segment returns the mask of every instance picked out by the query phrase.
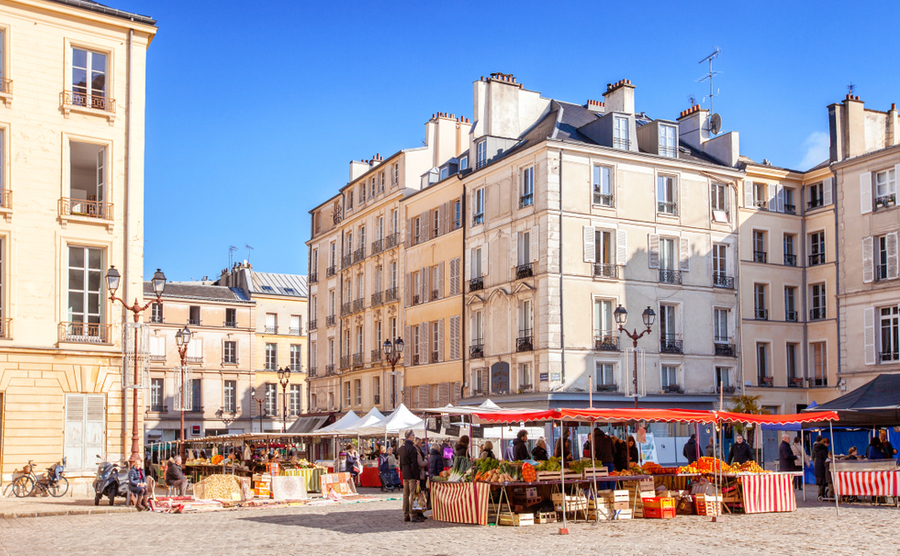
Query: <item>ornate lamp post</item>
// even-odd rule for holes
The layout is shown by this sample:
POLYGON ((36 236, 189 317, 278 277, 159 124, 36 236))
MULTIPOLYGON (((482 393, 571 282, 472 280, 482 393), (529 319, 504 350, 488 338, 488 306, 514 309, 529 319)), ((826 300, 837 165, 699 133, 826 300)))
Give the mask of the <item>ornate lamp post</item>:
POLYGON ((404 344, 403 339, 398 337, 392 343, 389 339, 384 341, 383 346, 383 350, 386 356, 387 361, 391 364, 391 368, 392 390, 391 394, 392 408, 396 407, 396 386, 395 375, 396 377, 395 367, 401 356, 404 348, 404 344))
POLYGON ((287 398, 286 393, 286 388, 290 381, 291 371, 290 367, 286 366, 285 368, 279 368, 277 372, 278 379, 283 391, 283 428, 282 433, 286 432, 286 421, 288 410, 287 398))
MULTIPOLYGON (((165 288, 166 278, 163 272, 159 268, 154 274, 151 282, 156 298, 141 306, 136 297, 133 306, 128 306, 125 301, 114 295, 120 284, 121 276, 115 267, 111 266, 106 275, 110 301, 114 303, 118 301, 125 308, 133 313, 134 322, 138 324, 140 314, 154 302, 162 304, 161 296, 165 288)), ((138 422, 139 416, 138 387, 140 383, 138 356, 138 334, 135 330, 134 339, 134 382, 132 428, 131 458, 140 457, 138 422)))
POLYGON ((615 321, 619 326, 618 330, 626 334, 633 341, 634 361, 633 381, 634 389, 634 404, 636 409, 638 406, 638 388, 637 351, 638 339, 649 333, 655 320, 655 313, 649 306, 642 312, 642 318, 646 329, 639 334, 636 329, 632 332, 628 332, 623 326, 627 319, 627 311, 622 305, 618 305, 614 312, 615 321))
POLYGON ((186 325, 183 329, 176 332, 176 343, 181 365, 180 370, 181 374, 181 378, 180 423, 180 454, 183 462, 185 459, 185 448, 184 444, 185 434, 185 429, 184 418, 186 390, 185 379, 186 357, 187 351, 192 335, 191 331, 186 325))
POLYGON ((252 400, 256 401, 258 405, 258 410, 260 426, 260 431, 258 432, 263 432, 263 405, 266 400, 266 395, 265 391, 259 391, 254 388, 251 391, 251 396, 252 400))

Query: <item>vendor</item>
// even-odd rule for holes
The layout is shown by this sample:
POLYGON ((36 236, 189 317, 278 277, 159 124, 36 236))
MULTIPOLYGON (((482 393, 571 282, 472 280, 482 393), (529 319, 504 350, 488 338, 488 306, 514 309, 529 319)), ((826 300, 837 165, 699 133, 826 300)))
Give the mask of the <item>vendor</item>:
POLYGON ((574 460, 571 449, 571 442, 569 438, 561 439, 557 442, 557 444, 554 455, 556 457, 562 459, 567 462, 574 460), (561 452, 564 453, 564 456, 561 455, 561 452))
POLYGON ((727 462, 730 466, 734 462, 741 464, 745 463, 749 461, 753 461, 752 455, 752 451, 748 444, 745 443, 742 435, 737 435, 735 438, 735 442, 730 449, 727 462))
POLYGON ((468 455, 470 440, 468 435, 464 435, 460 437, 459 441, 454 449, 454 457, 468 457, 468 455))

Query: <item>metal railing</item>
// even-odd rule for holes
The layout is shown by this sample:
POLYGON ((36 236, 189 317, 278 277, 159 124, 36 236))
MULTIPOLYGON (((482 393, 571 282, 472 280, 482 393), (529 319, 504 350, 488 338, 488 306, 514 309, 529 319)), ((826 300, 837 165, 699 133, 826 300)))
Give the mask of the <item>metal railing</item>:
POLYGON ((826 310, 823 306, 818 308, 814 308, 809 310, 809 316, 810 320, 821 320, 826 318, 826 310))
POLYGON ((341 266, 342 270, 348 268, 352 263, 352 257, 351 253, 346 255, 341 256, 341 266))
POLYGON ((384 239, 384 249, 388 249, 393 248, 397 246, 399 242, 399 235, 397 231, 393 233, 388 235, 384 239))
POLYGON ((473 341, 469 348, 469 354, 470 358, 484 358, 484 345, 483 340, 478 339, 478 340, 473 341))
POLYGON ((758 387, 764 387, 769 388, 773 387, 773 377, 769 376, 758 376, 758 387))
POLYGON ((313 272, 309 274, 309 284, 313 284, 318 282, 317 272, 313 272))
POLYGON ((416 294, 412 295, 411 305, 415 306, 416 305, 420 304, 420 295, 416 294))
POLYGON ((792 214, 796 214, 796 205, 792 204, 787 204, 787 202, 784 206, 785 210, 785 213, 792 214))
POLYGON ((786 315, 786 321, 795 322, 799 321, 798 320, 798 312, 796 311, 786 311, 785 317, 786 315))
POLYGON ((265 329, 265 333, 268 334, 277 334, 277 326, 266 326, 265 329))
POLYGON ((341 304, 341 308, 340 313, 341 317, 343 317, 352 314, 352 303, 348 302, 341 304))
POLYGON ((61 322, 59 325, 59 341, 82 343, 105 344, 110 342, 111 325, 107 324, 93 323, 69 322, 61 322))
POLYGON ((519 208, 522 208, 533 205, 534 199, 533 193, 525 194, 520 196, 519 203, 519 208))
POLYGON ((758 320, 768 320, 768 311, 765 309, 760 309, 758 308, 754 310, 755 319, 758 320))
POLYGON ((807 205, 808 209, 811 209, 819 207, 824 206, 824 201, 822 197, 819 197, 808 201, 807 205))
POLYGON ((791 376, 788 378, 788 382, 787 386, 790 388, 802 388, 803 384, 803 377, 798 377, 791 376))
POLYGON ((532 330, 528 329, 519 332, 516 343, 516 352, 533 351, 533 334, 532 330))
POLYGON ((828 385, 827 377, 812 377, 808 379, 810 387, 827 387, 828 385))
POLYGON ((735 344, 731 343, 720 343, 719 344, 720 340, 716 340, 715 347, 715 355, 718 356, 732 357, 736 357, 736 348, 735 344))
POLYGON ((677 204, 674 202, 668 202, 658 201, 658 212, 661 213, 675 215, 677 214, 677 204))
POLYGON ((114 113, 116 110, 116 101, 105 96, 72 91, 64 91, 60 93, 60 102, 63 107, 80 107, 114 113))
POLYGON ((329 364, 325 366, 325 376, 333 376, 336 374, 335 371, 335 365, 333 364, 329 364))
POLYGON ((754 204, 757 209, 764 210, 768 210, 768 206, 767 201, 763 200, 756 200, 755 199, 754 204))
POLYGON ((349 355, 345 355, 340 357, 339 367, 343 370, 344 369, 348 369, 350 365, 350 357, 349 355))
POLYGON ((149 359, 152 362, 164 362, 168 359, 167 358, 165 354, 159 355, 161 354, 150 354, 149 359))
POLYGON ((613 137, 613 147, 621 149, 627 149, 626 150, 630 148, 630 140, 626 138, 619 138, 613 137))
POLYGON ((616 279, 618 278, 618 266, 614 264, 604 263, 593 263, 592 267, 593 267, 592 271, 593 277, 616 279))
POLYGON ((658 276, 658 283, 677 284, 682 284, 682 275, 681 271, 664 269, 659 269, 658 276))
POLYGON ((343 218, 340 208, 336 208, 333 213, 333 224, 336 225, 340 224, 343 218))
POLYGON ((734 394, 736 391, 736 387, 732 386, 721 386, 721 388, 718 384, 716 387, 716 392, 719 393, 719 392, 727 394, 734 394))
POLYGON ((378 306, 382 304, 383 292, 376 292, 371 295, 370 302, 372 307, 378 306))
POLYGON ((309 366, 311 367, 308 367, 308 377, 313 378, 317 377, 317 367, 313 366, 309 366))
POLYGON ((379 240, 375 240, 372 244, 371 249, 373 255, 381 252, 383 249, 382 244, 383 246, 383 240, 381 239, 377 239, 379 240))
POLYGON ((896 361, 900 360, 900 351, 896 350, 884 352, 878 351, 878 360, 882 362, 891 361, 896 361))
POLYGON ((327 315, 326 318, 326 326, 334 326, 336 323, 336 316, 334 315, 327 315))
POLYGON ((185 362, 191 364, 202 364, 203 362, 203 357, 202 355, 200 356, 188 356, 185 358, 185 362))
POLYGON ((432 364, 440 362, 439 361, 439 353, 437 352, 432 352, 431 354, 431 358, 430 360, 432 364))
POLYGON ((660 343, 660 353, 683 354, 683 340, 679 339, 672 337, 674 338, 661 338, 660 343))
POLYGON ((383 354, 382 350, 379 348, 380 349, 375 349, 371 350, 370 357, 371 362, 374 363, 380 362, 382 360, 383 354))
POLYGON ((609 207, 613 207, 613 195, 600 193, 595 192, 593 196, 593 204, 597 205, 609 207))
POLYGON ((734 289, 734 278, 723 274, 713 273, 713 286, 719 288, 734 289))
POLYGON ((353 313, 359 312, 363 310, 364 310, 365 306, 364 305, 364 299, 360 298, 362 299, 359 299, 353 300, 352 305, 352 309, 353 313))
POLYGON ((353 368, 358 368, 363 366, 363 353, 357 353, 352 355, 352 364, 353 368))
POLYGON ((534 276, 534 262, 519 264, 514 268, 514 273, 516 281, 517 280, 534 276))
POLYGON ((618 392, 618 385, 613 383, 607 384, 599 384, 599 382, 596 386, 596 390, 599 392, 618 392))
POLYGON ((677 151, 676 147, 669 146, 665 145, 659 145, 658 149, 659 151, 658 155, 674 158, 677 156, 677 151))
POLYGON ((398 287, 393 287, 385 290, 384 293, 384 297, 385 303, 395 301, 398 299, 398 287))
POLYGON ((874 280, 877 282, 888 279, 887 270, 887 265, 877 264, 874 269, 875 270, 874 275, 874 280))
POLYGON ((362 261, 365 259, 365 249, 366 248, 362 247, 353 252, 353 262, 354 264, 362 261))
POLYGON ((336 275, 336 267, 337 266, 333 265, 326 268, 326 277, 331 277, 336 275))
POLYGON ((301 335, 302 330, 299 328, 290 327, 292 328, 289 328, 289 334, 297 336, 301 335))
POLYGON ((62 215, 76 216, 106 220, 113 220, 113 204, 101 201, 70 198, 61 198, 60 203, 60 211, 62 215))
POLYGON ((471 278, 469 281, 469 291, 471 292, 485 289, 484 288, 484 277, 479 277, 475 278, 471 278))
POLYGON ((681 385, 675 384, 669 384, 663 387, 664 393, 674 393, 683 394, 684 391, 681 385))
POLYGON ((812 254, 808 256, 809 266, 813 266, 825 263, 825 253, 815 253, 817 254, 812 254))
POLYGON ((473 226, 480 225, 484 223, 484 216, 483 212, 478 214, 473 215, 473 226))
POLYGON ((784 253, 784 266, 790 266, 797 267, 797 256, 794 254, 784 253))
POLYGON ((440 294, 439 290, 436 289, 431 291, 431 301, 434 301, 439 299, 440 298, 440 294))
POLYGON ((413 366, 421 364, 420 360, 420 356, 421 355, 413 353, 415 354, 412 354, 412 361, 411 363, 413 366))
POLYGON ((619 338, 615 331, 611 330, 594 330, 594 351, 619 351, 619 338))
POLYGON ((753 251, 753 262, 760 263, 767 263, 767 252, 763 251, 753 251))

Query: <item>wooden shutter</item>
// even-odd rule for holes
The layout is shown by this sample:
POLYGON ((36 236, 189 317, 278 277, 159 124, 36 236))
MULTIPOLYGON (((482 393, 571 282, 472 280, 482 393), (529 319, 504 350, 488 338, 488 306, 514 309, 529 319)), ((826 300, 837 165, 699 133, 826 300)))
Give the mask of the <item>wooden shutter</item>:
POLYGON ((404 299, 405 307, 409 307, 411 303, 412 289, 411 274, 406 272, 405 276, 404 289, 404 299))
POLYGON ((900 274, 900 268, 897 267, 900 262, 898 259, 898 233, 897 231, 886 234, 887 274, 887 279, 897 279, 900 274))
MULTIPOLYGON (((514 269, 518 265, 520 260, 522 260, 520 256, 520 251, 523 249, 522 242, 520 242, 520 233, 513 231, 510 234, 509 252, 510 264, 514 269)), ((514 277, 509 279, 511 280, 515 278, 514 277)))
POLYGON ((450 260, 450 280, 449 295, 458 295, 460 292, 460 258, 458 257, 450 260))
POLYGON ((430 385, 421 385, 417 387, 418 408, 426 408, 430 406, 429 401, 430 385))
POLYGON ((876 365, 875 340, 875 309, 870 307, 864 309, 864 339, 865 361, 865 365, 876 365))
POLYGON ((462 397, 461 393, 462 391, 462 383, 458 381, 453 383, 453 397, 451 403, 454 403, 462 397))
POLYGON ((539 255, 538 257, 540 242, 540 229, 538 225, 531 227, 530 236, 530 254, 531 262, 535 262, 539 261, 539 255))
POLYGON ((776 187, 776 194, 777 212, 783 213, 785 209, 785 205, 784 190, 783 186, 780 184, 776 184, 775 189, 776 187))
MULTIPOLYGON (((872 174, 871 172, 865 172, 860 175, 860 208, 861 214, 871 213, 873 209, 872 174)), ((823 191, 824 189, 824 182, 823 184, 823 191)))
POLYGON ((93 468, 98 460, 96 456, 104 457, 105 453, 106 427, 106 400, 104 395, 86 395, 86 402, 84 446, 84 462, 85 468, 93 468))
POLYGON ((862 265, 863 263, 862 274, 864 283, 870 283, 874 281, 874 239, 871 235, 862 239, 862 265))
POLYGON ((744 205, 746 208, 750 208, 754 207, 753 192, 753 184, 752 180, 743 180, 744 192, 744 205))
POLYGON ((449 233, 451 230, 451 213, 453 209, 453 202, 444 203, 442 211, 443 217, 443 233, 449 233))
POLYGON ((648 234, 649 250, 649 268, 659 268, 659 248, 660 240, 659 235, 655 234, 648 234))
POLYGON ((428 322, 423 322, 418 325, 419 329, 419 351, 420 357, 419 364, 430 363, 430 327, 428 322))
POLYGON ((406 219, 406 247, 409 248, 414 245, 413 226, 413 219, 406 219))
POLYGON ((404 331, 404 338, 405 348, 403 352, 403 365, 406 367, 410 366, 411 358, 411 354, 413 350, 411 330, 411 326, 405 326, 404 331))
POLYGON ((449 382, 443 382, 439 384, 439 394, 438 403, 440 407, 444 407, 451 403, 451 386, 449 382))
POLYGON ((420 226, 420 243, 431 239, 432 227, 432 211, 427 210, 420 214, 419 218, 420 226))
POLYGON ((450 317, 450 360, 459 360, 461 357, 460 347, 461 333, 460 327, 461 317, 458 315, 450 317))
POLYGON ((691 256, 689 242, 688 238, 681 237, 680 240, 680 271, 690 271, 690 258, 691 256))
POLYGON ((437 275, 436 288, 434 288, 438 290, 438 298, 442 300, 445 296, 444 276, 445 272, 445 262, 441 261, 437 266, 437 275))
POLYGON ((412 392, 412 387, 408 386, 403 386, 403 402, 406 407, 409 408, 412 406, 412 399, 413 401, 412 392))
POLYGON ((832 191, 833 183, 833 178, 829 177, 823 180, 823 203, 825 206, 833 204, 833 195, 832 191))
POLYGON ((584 261, 592 263, 596 261, 595 240, 595 230, 593 226, 583 226, 583 237, 584 261))
POLYGON ((485 243, 482 247, 481 253, 482 265, 482 275, 486 277, 489 273, 489 244, 485 243))
POLYGON ((444 359, 444 323, 445 319, 441 318, 443 319, 438 320, 438 361, 443 363, 444 359))
POLYGON ((622 266, 626 265, 627 261, 627 232, 624 230, 616 230, 617 238, 617 254, 616 256, 617 264, 622 266))
POLYGON ((473 277, 472 256, 472 249, 466 249, 465 253, 466 261, 466 268, 468 269, 470 277, 473 277))
POLYGON ((778 185, 767 184, 767 186, 769 197, 767 206, 768 210, 773 211, 777 211, 777 204, 778 206, 777 197, 778 185))

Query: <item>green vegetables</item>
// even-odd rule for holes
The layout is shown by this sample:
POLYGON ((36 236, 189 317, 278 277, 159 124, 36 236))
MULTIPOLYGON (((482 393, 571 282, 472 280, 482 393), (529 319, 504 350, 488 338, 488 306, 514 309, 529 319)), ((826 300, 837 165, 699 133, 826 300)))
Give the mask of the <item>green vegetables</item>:
POLYGON ((561 469, 560 458, 554 456, 536 466, 535 469, 537 471, 558 471, 561 469))
POLYGON ((498 460, 491 458, 483 458, 476 461, 475 464, 476 471, 483 474, 494 469, 499 468, 500 464, 498 460))

